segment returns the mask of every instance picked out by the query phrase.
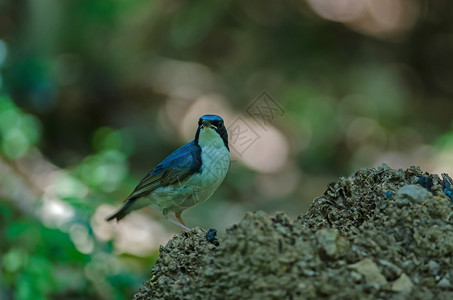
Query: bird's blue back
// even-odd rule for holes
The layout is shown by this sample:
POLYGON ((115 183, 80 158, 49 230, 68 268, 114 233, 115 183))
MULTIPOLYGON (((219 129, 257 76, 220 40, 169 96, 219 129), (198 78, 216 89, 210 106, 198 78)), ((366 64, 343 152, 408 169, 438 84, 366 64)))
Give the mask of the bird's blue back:
POLYGON ((176 169, 185 170, 189 169, 191 174, 199 172, 202 164, 201 159, 201 150, 200 146, 196 145, 194 141, 193 141, 179 148, 173 152, 168 156, 158 165, 152 170, 152 175, 156 175, 166 170, 171 168, 176 169))

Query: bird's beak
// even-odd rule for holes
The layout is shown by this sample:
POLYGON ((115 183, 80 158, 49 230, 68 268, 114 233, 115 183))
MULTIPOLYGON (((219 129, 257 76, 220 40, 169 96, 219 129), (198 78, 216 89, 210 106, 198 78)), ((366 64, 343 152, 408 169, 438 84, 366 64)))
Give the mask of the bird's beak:
POLYGON ((212 128, 217 129, 217 127, 213 125, 208 121, 207 120, 203 120, 202 123, 202 127, 212 128))

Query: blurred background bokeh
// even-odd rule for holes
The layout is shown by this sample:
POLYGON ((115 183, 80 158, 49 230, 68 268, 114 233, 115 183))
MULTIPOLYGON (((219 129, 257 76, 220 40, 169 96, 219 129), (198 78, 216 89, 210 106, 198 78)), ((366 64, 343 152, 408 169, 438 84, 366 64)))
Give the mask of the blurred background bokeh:
POLYGON ((143 176, 172 151, 193 138, 198 117, 206 113, 223 115, 229 130, 232 159, 230 172, 222 185, 210 200, 185 212, 183 216, 188 225, 222 230, 235 223, 249 210, 284 211, 292 218, 305 211, 314 197, 322 195, 327 184, 358 169, 386 163, 395 169, 417 165, 432 173, 453 173, 453 2, 446 0, 359 0, 240 1, 13 0, 2 0, 0 9, 0 299, 129 299, 148 274, 157 257, 159 245, 165 244, 179 229, 162 217, 161 212, 148 208, 134 213, 118 224, 104 222, 104 218, 115 210, 143 176))

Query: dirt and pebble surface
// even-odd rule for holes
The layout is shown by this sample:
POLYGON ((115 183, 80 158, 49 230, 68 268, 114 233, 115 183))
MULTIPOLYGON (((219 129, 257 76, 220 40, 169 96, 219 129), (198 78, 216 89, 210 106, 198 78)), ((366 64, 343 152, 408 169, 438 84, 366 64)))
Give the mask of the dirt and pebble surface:
POLYGON ((307 213, 290 222, 282 212, 271 218, 263 212, 248 213, 240 223, 232 226, 219 239, 220 245, 216 246, 206 240, 206 231, 199 228, 177 235, 160 249, 160 257, 151 271, 151 277, 134 296, 134 299, 346 299, 453 299, 453 201, 451 179, 445 175, 440 177, 422 172, 417 166, 404 170, 393 170, 382 164, 378 169, 363 169, 348 177, 344 177, 329 185, 324 195, 315 199, 307 213))

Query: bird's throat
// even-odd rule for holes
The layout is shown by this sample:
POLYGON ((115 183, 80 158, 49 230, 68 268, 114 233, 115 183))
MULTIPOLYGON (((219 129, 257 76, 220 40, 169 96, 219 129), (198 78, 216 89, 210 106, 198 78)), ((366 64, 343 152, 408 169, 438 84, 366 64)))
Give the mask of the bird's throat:
POLYGON ((225 147, 224 142, 220 135, 213 129, 209 128, 202 128, 200 132, 198 139, 198 145, 203 149, 204 147, 215 148, 220 148, 225 147))

